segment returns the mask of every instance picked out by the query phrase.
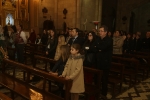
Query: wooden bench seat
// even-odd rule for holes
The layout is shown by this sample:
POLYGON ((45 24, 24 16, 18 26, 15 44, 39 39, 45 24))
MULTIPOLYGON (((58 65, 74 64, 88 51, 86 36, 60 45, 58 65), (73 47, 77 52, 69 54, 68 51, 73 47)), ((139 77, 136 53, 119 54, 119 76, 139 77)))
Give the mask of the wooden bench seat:
POLYGON ((46 48, 46 45, 43 45, 43 44, 33 44, 33 43, 28 43, 29 45, 34 47, 34 50, 35 50, 34 53, 35 55, 41 55, 41 56, 44 56, 45 55, 45 49, 44 48, 46 48), (44 49, 44 50, 43 49, 44 49))
MULTIPOLYGON (((142 77, 143 80, 147 78, 148 78, 150 69, 150 56, 148 55, 143 55, 139 54, 141 55, 137 54, 131 54, 125 53, 124 52, 123 57, 137 59, 135 60, 139 60, 139 66, 138 71, 141 72, 142 72, 143 78, 142 77), (144 62, 143 59, 147 61, 144 62), (143 61, 140 61, 141 60, 143 61)), ((143 53, 142 52, 142 54, 143 54, 143 53)))
POLYGON ((18 63, 8 59, 3 59, 3 64, 2 73, 0 73, 0 84, 10 90, 12 94, 12 99, 14 99, 14 94, 17 94, 29 100, 30 100, 30 96, 31 90, 29 89, 36 91, 42 95, 43 99, 44 100, 70 100, 70 91, 69 93, 72 84, 72 80, 66 80, 66 79, 51 75, 40 70, 32 68, 31 66, 27 66, 23 64, 18 63), (65 98, 63 98, 50 92, 46 90, 46 82, 50 80, 56 80, 54 81, 59 82, 65 85, 66 89, 65 94, 65 98), (42 88, 37 87, 29 82, 31 77, 33 74, 36 75, 38 75, 43 81, 42 88), (16 69, 22 70, 26 72, 26 75, 20 74, 22 75, 22 78, 19 78, 16 76, 16 69), (10 73, 7 69, 8 65, 9 66, 9 70, 12 69, 10 73))
POLYGON ((86 83, 86 80, 85 83, 85 92, 86 96, 85 100, 89 100, 87 99, 91 96, 95 96, 97 100, 98 99, 100 98, 98 97, 101 97, 105 99, 107 98, 103 96, 102 96, 100 91, 101 89, 101 83, 102 71, 101 70, 93 69, 95 68, 84 67, 83 71, 84 69, 84 73, 88 73, 92 75, 93 77, 93 82, 91 83, 86 83), (94 75, 97 81, 95 84, 94 80, 94 75))
POLYGON ((112 62, 111 64, 109 77, 108 80, 109 84, 113 85, 112 86, 112 97, 114 98, 116 95, 116 90, 118 83, 119 85, 119 92, 121 92, 122 88, 123 79, 124 69, 124 65, 119 63, 116 63, 112 62))
POLYGON ((13 100, 11 98, 4 94, 0 92, 0 100, 13 100))
MULTIPOLYGON (((85 96, 85 100, 89 100, 88 99, 91 95, 96 97, 98 99, 100 97, 104 98, 105 99, 107 98, 103 96, 102 96, 100 92, 101 84, 102 71, 100 70, 99 70, 92 68, 87 67, 83 67, 84 74, 85 73, 90 73, 94 76, 95 75, 96 77, 97 83, 94 83, 94 77, 93 78, 93 83, 91 84, 85 82, 85 94, 84 92, 85 96)), ((37 60, 41 60, 44 61, 45 65, 44 71, 49 72, 48 69, 47 63, 51 63, 55 64, 57 62, 55 60, 44 57, 37 55, 35 55, 34 58, 34 66, 32 67, 39 69, 41 68, 37 67, 37 60)), ((43 70, 42 68, 41 70, 43 70)))
POLYGON ((124 78, 128 77, 129 79, 129 85, 131 88, 132 83, 136 84, 137 82, 137 78, 139 65, 139 61, 135 59, 130 58, 126 58, 114 56, 112 58, 112 62, 114 62, 124 64, 125 69, 124 67, 124 71, 123 75, 124 73, 124 78))

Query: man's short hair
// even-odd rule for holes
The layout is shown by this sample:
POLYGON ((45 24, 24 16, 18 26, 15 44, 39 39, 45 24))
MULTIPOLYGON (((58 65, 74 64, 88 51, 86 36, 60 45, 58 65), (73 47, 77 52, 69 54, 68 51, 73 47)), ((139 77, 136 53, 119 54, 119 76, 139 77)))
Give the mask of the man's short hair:
POLYGON ((104 25, 103 25, 101 26, 100 27, 100 28, 104 28, 104 31, 107 32, 108 32, 108 27, 104 25))
POLYGON ((75 31, 79 33, 79 29, 77 28, 73 28, 73 29, 77 30, 75 31))

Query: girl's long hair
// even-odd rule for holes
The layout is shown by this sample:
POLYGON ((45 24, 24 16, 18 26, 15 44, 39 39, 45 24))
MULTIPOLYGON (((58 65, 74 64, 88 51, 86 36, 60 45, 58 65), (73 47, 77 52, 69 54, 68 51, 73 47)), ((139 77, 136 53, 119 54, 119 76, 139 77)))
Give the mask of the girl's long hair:
POLYGON ((63 45, 60 47, 61 55, 63 62, 67 61, 68 57, 69 59, 70 51, 70 47, 67 45, 63 45))
POLYGON ((61 41, 57 43, 60 45, 65 45, 65 37, 62 35, 61 35, 58 37, 58 41, 60 38, 61 41))

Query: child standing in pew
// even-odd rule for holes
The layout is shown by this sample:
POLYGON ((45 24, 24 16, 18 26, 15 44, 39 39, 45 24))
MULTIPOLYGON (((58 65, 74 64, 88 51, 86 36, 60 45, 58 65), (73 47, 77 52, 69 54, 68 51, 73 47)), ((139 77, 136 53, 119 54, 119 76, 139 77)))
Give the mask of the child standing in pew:
MULTIPOLYGON (((58 59, 53 68, 49 73, 55 75, 59 75, 57 76, 61 75, 64 69, 64 67, 69 57, 70 53, 70 47, 67 45, 64 45, 60 46, 60 56, 59 61, 58 59)), ((65 93, 64 95, 63 84, 59 83, 55 83, 58 85, 59 89, 60 93, 61 91, 61 96, 64 97, 65 93)), ((48 85, 51 86, 51 84, 48 85)))
POLYGON ((66 64, 63 72, 61 76, 60 74, 60 77, 65 77, 67 79, 72 79, 73 81, 72 86, 70 91, 71 95, 71 100, 79 100, 79 93, 83 93, 85 90, 84 85, 84 81, 83 66, 83 58, 84 58, 80 53, 80 45, 78 44, 72 44, 71 47, 71 51, 70 49, 71 54, 66 64))

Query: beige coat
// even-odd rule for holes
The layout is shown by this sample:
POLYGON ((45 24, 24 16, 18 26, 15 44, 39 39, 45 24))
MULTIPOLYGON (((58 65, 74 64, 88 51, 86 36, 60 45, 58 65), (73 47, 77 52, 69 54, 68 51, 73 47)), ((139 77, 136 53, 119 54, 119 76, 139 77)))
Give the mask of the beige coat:
POLYGON ((122 50, 124 41, 124 37, 122 36, 118 36, 120 37, 113 37, 113 54, 122 54, 122 50))
POLYGON ((79 55, 75 57, 71 56, 69 58, 65 66, 64 70, 62 74, 64 76, 69 76, 73 81, 73 82, 70 92, 73 93, 83 93, 85 91, 84 84, 84 80, 83 65, 83 56, 79 55))

